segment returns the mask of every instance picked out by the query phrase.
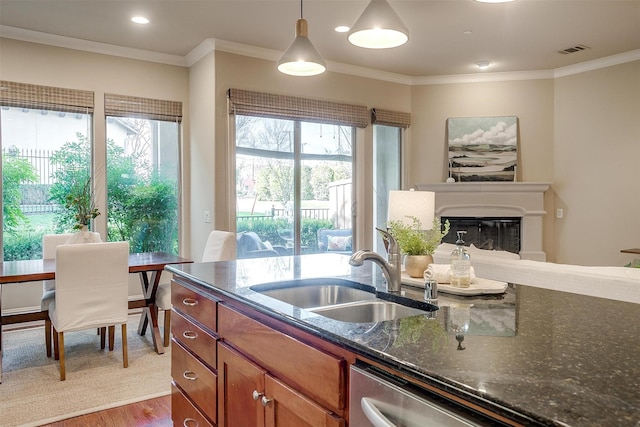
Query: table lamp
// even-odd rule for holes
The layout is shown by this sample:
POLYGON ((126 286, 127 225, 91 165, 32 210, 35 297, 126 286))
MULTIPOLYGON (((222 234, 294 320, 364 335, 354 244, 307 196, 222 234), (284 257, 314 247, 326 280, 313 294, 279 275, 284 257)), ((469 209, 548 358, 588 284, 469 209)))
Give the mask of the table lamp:
POLYGON ((431 230, 433 226, 435 211, 435 192, 408 190, 410 191, 394 190, 389 192, 388 214, 387 223, 394 221, 399 221, 406 225, 410 226, 414 223, 412 217, 416 217, 421 223, 424 230, 431 230))

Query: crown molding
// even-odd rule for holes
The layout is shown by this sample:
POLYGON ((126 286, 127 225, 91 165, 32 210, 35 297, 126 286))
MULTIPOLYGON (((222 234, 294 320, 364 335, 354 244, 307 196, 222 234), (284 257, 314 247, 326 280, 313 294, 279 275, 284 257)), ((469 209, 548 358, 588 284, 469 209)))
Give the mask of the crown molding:
MULTIPOLYGON (((277 61, 283 52, 217 39, 206 39, 185 56, 173 55, 113 45, 0 25, 0 37, 102 54, 184 67, 190 67, 211 52, 219 51, 266 60, 277 61)), ((426 85, 527 80, 551 79, 573 75, 634 61, 640 60, 640 49, 620 54, 550 70, 449 75, 415 77, 330 61, 326 64, 328 71, 395 83, 409 85, 426 85)))
MULTIPOLYGON (((187 56, 187 62, 189 66, 194 64, 207 54, 214 51, 218 51, 272 61, 276 62, 283 53, 280 51, 252 46, 218 39, 207 39, 202 43, 191 51, 187 56)), ((402 84, 411 85, 412 81, 411 77, 399 74, 386 72, 337 62, 327 61, 327 71, 335 72, 367 78, 402 84)))
POLYGON ((467 83, 490 82, 512 81, 521 80, 553 79, 553 70, 539 70, 537 71, 504 72, 449 75, 418 77, 413 78, 412 85, 427 85, 448 84, 467 83))
POLYGON ((640 60, 640 49, 632 51, 584 62, 569 66, 558 68, 554 70, 554 78, 564 77, 572 75, 609 67, 635 61, 640 60))
POLYGON ((160 53, 146 50, 125 47, 62 36, 18 28, 0 25, 0 37, 41 44, 95 53, 153 62, 178 66, 187 66, 187 62, 185 57, 160 53))

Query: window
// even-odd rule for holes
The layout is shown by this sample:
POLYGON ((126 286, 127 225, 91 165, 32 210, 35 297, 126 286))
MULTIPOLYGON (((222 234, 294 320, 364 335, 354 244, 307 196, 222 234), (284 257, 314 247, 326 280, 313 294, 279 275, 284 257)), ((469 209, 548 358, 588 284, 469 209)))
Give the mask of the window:
POLYGON ((71 232, 75 223, 73 213, 65 208, 65 200, 74 184, 86 182, 91 175, 92 123, 94 96, 91 92, 2 81, 0 95, 0 143, 2 150, 2 248, 4 260, 39 259, 42 255, 42 238, 43 234, 71 232))
POLYGON ((236 151, 236 230, 239 234, 238 257, 245 257, 309 253, 332 251, 350 253, 353 247, 352 215, 351 210, 352 198, 353 143, 356 126, 366 127, 366 109, 362 107, 231 89, 229 94, 235 121, 236 151))
POLYGON ((106 170, 108 215, 107 232, 109 241, 129 240, 131 252, 148 252, 159 251, 178 254, 180 152, 179 147, 182 104, 178 102, 166 101, 109 94, 105 94, 105 104, 107 147, 107 166, 106 170))
MULTIPOLYGON (((409 127, 410 119, 410 114, 372 108, 373 126, 373 187, 374 196, 373 221, 375 227, 383 229, 387 228, 388 200, 389 191, 402 189, 402 144, 403 128, 409 127)), ((374 250, 380 254, 387 255, 380 235, 374 229, 373 234, 374 250)))

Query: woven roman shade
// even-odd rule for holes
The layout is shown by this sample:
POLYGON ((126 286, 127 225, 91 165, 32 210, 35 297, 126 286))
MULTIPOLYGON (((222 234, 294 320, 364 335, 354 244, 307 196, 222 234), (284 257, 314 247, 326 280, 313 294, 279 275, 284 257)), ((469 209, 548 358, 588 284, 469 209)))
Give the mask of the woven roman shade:
POLYGON ((290 96, 236 89, 228 89, 229 105, 229 114, 236 114, 292 120, 301 120, 338 125, 343 125, 364 128, 368 125, 368 112, 366 106, 348 104, 290 96))
POLYGON ((411 113, 399 112, 390 110, 386 110, 377 108, 371 108, 371 120, 372 124, 397 127, 403 128, 405 129, 409 127, 411 122, 411 113))
POLYGON ((152 120, 169 121, 181 123, 182 119, 182 102, 137 97, 112 94, 104 94, 104 107, 106 116, 123 117, 134 117, 152 120))
POLYGON ((90 91, 79 90, 37 85, 6 81, 0 81, 0 105, 20 108, 52 110, 63 112, 89 114, 93 113, 94 107, 94 93, 90 91))

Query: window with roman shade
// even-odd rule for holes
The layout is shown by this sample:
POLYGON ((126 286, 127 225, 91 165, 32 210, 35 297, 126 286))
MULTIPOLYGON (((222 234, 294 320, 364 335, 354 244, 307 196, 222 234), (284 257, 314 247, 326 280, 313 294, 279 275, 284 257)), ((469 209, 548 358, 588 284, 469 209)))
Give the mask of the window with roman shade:
POLYGON ((180 124, 182 120, 182 103, 178 101, 162 100, 106 93, 104 97, 107 143, 108 221, 107 234, 110 241, 125 240, 129 242, 132 252, 167 252, 177 254, 179 238, 180 174, 180 124))
POLYGON ((399 127, 405 129, 409 127, 411 123, 411 114, 409 113, 383 109, 377 108, 371 108, 371 120, 372 124, 377 125, 390 126, 395 127, 399 127))
POLYGON ((293 120, 302 120, 321 123, 350 126, 364 128, 369 124, 367 107, 365 106, 283 95, 237 89, 229 89, 228 93, 229 105, 229 113, 233 114, 293 120))
POLYGON ((66 206, 67 197, 80 195, 80 189, 87 186, 91 175, 92 131, 93 125, 94 93, 89 91, 8 81, 2 80, 0 84, 0 145, 2 149, 2 251, 4 260, 39 259, 42 255, 42 238, 44 234, 72 232, 76 223, 75 210, 66 206))

